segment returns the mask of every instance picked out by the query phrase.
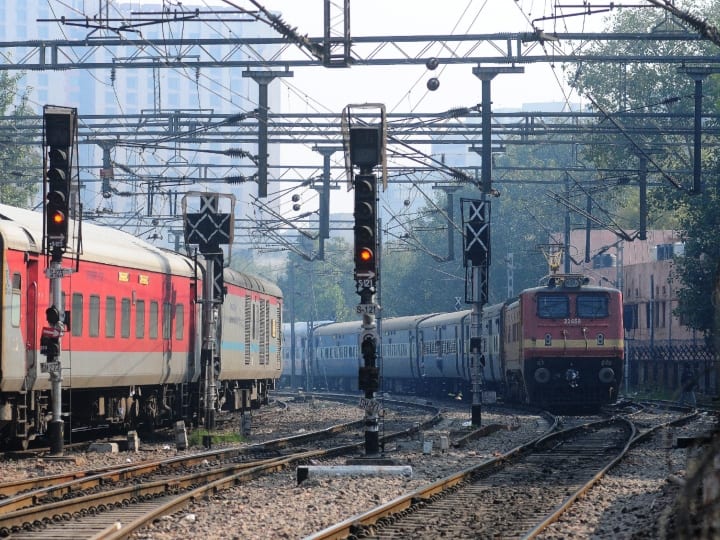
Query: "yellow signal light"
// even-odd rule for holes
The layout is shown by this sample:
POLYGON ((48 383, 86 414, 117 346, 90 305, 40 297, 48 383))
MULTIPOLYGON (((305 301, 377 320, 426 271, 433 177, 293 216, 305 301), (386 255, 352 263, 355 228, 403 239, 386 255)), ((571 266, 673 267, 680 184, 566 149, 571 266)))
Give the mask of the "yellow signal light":
POLYGON ((372 261, 373 257, 373 253, 371 249, 367 248, 362 248, 361 250, 360 248, 358 255, 359 259, 363 262, 368 262, 372 261))
POLYGON ((51 216, 51 222, 57 225, 62 225, 65 221, 65 217, 64 213, 58 210, 59 211, 54 211, 51 216))

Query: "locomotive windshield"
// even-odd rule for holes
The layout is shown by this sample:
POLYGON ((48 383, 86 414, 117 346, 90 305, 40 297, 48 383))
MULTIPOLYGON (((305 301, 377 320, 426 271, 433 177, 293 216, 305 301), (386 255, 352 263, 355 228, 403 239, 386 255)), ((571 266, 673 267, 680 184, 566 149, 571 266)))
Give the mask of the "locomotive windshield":
POLYGON ((552 294, 539 294, 537 297, 537 307, 538 317, 543 318, 564 318, 569 317, 569 299, 566 295, 552 294))
MULTIPOLYGON (((609 316, 609 297, 605 294, 596 294, 586 293, 574 295, 575 306, 575 311, 571 316, 583 319, 590 319, 605 318, 609 316)), ((553 319, 570 317, 570 296, 563 294, 539 294, 537 297, 537 314, 539 318, 553 319)))
POLYGON ((576 301, 577 315, 580 318, 603 318, 608 317, 609 313, 608 303, 608 296, 604 294, 579 294, 576 301))

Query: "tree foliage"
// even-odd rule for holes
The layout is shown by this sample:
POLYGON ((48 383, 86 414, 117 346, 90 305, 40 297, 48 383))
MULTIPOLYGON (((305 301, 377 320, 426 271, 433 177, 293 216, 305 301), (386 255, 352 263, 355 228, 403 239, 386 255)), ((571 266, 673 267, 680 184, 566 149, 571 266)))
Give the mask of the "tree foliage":
MULTIPOLYGON (((334 238, 325 243, 324 260, 309 261, 295 253, 288 255, 286 273, 279 278, 278 283, 284 294, 286 310, 285 321, 289 323, 291 318, 297 321, 321 321, 325 320, 342 321, 350 320, 354 314, 354 309, 359 297, 355 293, 352 277, 353 267, 352 250, 344 239, 334 238)), ((309 246, 303 246, 309 254, 309 246)))
MULTIPOLYGON (((12 120, 0 121, 0 180, 0 202, 10 205, 22 207, 28 207, 32 202, 34 196, 37 192, 42 180, 40 170, 41 156, 37 150, 30 146, 21 143, 16 139, 17 129, 16 123, 12 120)), ((31 116, 31 112, 27 102, 28 96, 27 92, 22 93, 18 92, 18 83, 20 75, 12 76, 7 72, 1 72, 0 77, 0 116, 7 117, 31 116)))
MULTIPOLYGON (((584 209, 590 200, 593 215, 630 233, 639 228, 639 156, 649 157, 649 227, 662 228, 677 227, 686 243, 686 257, 677 263, 677 276, 684 288, 680 293, 682 322, 706 331, 713 325, 712 293, 719 279, 720 239, 716 232, 720 223, 718 192, 710 185, 702 196, 690 196, 686 190, 692 183, 692 143, 687 137, 693 105, 694 81, 674 65, 650 61, 624 64, 586 63, 564 66, 570 83, 591 101, 601 120, 584 120, 593 131, 572 145, 536 137, 533 145, 507 145, 506 153, 498 157, 492 180, 501 197, 491 199, 492 233, 489 303, 506 301, 511 283, 514 294, 537 283, 548 271, 547 263, 537 246, 562 236, 567 215, 572 229, 587 227, 585 218, 567 209, 572 206, 584 209)), ((382 258, 380 303, 384 317, 466 309, 461 210, 461 198, 480 199, 478 186, 468 182, 452 192, 453 208, 449 213, 447 191, 438 190, 413 216, 401 214, 390 219, 382 258), (449 244, 448 226, 452 232, 452 250, 449 244), (454 225, 448 225, 448 215, 453 214, 454 225)), ((296 310, 296 320, 356 320, 354 308, 358 301, 352 278, 352 251, 346 243, 338 243, 325 263, 308 263, 292 255, 296 270, 294 290, 287 279, 281 280, 282 289, 305 295, 296 310)), ((598 41, 590 46, 595 52, 655 57, 668 53, 700 55, 715 51, 708 42, 689 43, 669 40, 660 44, 656 41, 598 41)), ((610 22, 609 32, 671 31, 682 26, 659 9, 624 9, 610 22)), ((704 107, 716 109, 720 77, 710 77, 704 82, 704 107)), ((720 162, 712 151, 702 154, 706 180, 717 174, 720 162)), ((720 13, 720 0, 715 0, 698 8, 712 18, 720 13)))
MULTIPOLYGON (((720 283, 720 239, 717 234, 720 219, 719 192, 714 180, 720 166, 720 157, 715 149, 716 141, 707 136, 703 137, 702 167, 705 180, 702 193, 692 194, 692 136, 676 134, 681 127, 686 134, 692 131, 695 81, 675 65, 650 62, 641 63, 580 65, 568 70, 570 81, 580 93, 589 97, 615 129, 597 133, 596 142, 585 156, 598 166, 603 166, 632 169, 642 152, 651 160, 650 179, 658 186, 649 192, 649 224, 676 228, 685 244, 685 256, 676 258, 675 275, 680 284, 678 314, 684 324, 710 335, 719 320, 712 299, 720 283)), ((717 46, 708 41, 680 42, 669 40, 665 42, 600 42, 593 46, 596 53, 610 52, 643 55, 649 59, 670 53, 700 56, 717 53, 717 46)), ((620 11, 611 24, 611 30, 618 32, 646 32, 656 30, 680 30, 687 26, 658 9, 629 9, 620 11)), ((712 76, 703 81, 703 112, 717 114, 720 82, 712 76)), ((716 20, 720 14, 720 2, 713 0, 706 2, 690 2, 685 9, 703 13, 708 20, 716 20)))

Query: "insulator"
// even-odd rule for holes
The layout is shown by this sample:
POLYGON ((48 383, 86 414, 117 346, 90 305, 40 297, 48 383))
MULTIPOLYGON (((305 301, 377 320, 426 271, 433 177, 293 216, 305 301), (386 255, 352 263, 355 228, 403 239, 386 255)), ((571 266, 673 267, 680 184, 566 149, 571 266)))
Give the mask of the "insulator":
POLYGON ((247 178, 243 176, 229 176, 224 178, 225 182, 229 184, 239 184, 243 183, 247 181, 247 178))

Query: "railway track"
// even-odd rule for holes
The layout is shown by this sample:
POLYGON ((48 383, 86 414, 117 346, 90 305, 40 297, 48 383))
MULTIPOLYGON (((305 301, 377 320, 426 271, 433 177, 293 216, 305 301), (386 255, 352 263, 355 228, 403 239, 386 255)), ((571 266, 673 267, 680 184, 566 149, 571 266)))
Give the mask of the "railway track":
MULTIPOLYGON (((624 417, 615 417, 600 421, 590 421, 561 430, 521 446, 499 457, 448 477, 309 536, 307 540, 338 538, 433 538, 440 537, 469 538, 534 537, 552 523, 583 494, 611 467, 620 461, 631 446, 649 437, 658 429, 673 423, 687 422, 695 417, 695 413, 683 414, 676 411, 667 415, 661 415, 649 426, 650 421, 644 417, 642 433, 638 432, 634 422, 624 417)), ((634 407, 631 415, 638 416, 645 409, 634 407)))
MULTIPOLYGON (((363 447, 356 434, 352 436, 352 442, 336 440, 344 434, 363 427, 362 420, 340 424, 312 432, 272 440, 248 447, 228 448, 133 465, 129 467, 112 467, 32 479, 0 485, 0 495, 5 497, 0 503, 0 537, 21 538, 123 538, 158 516, 171 512, 193 500, 253 479, 261 475, 283 470, 292 465, 356 453, 363 447), (318 443, 319 449, 298 448, 318 443), (333 439, 334 446, 327 448, 328 439, 333 439)), ((426 422, 413 422, 384 437, 385 441, 407 436, 417 430, 429 427, 440 419, 439 409, 432 407, 405 403, 403 407, 420 408, 425 414, 426 422)))

